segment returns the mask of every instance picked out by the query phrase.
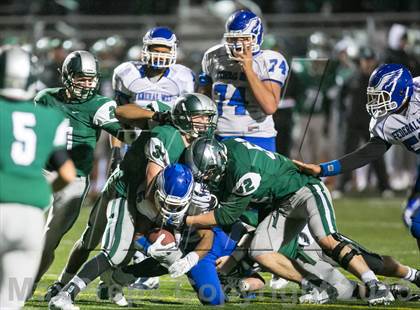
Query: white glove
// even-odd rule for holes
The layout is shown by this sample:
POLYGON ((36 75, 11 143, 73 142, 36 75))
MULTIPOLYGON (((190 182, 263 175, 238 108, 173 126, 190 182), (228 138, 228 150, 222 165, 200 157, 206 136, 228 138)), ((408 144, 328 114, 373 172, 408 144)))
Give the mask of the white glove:
POLYGON ((189 215, 196 215, 208 212, 213 209, 216 205, 217 204, 217 200, 216 196, 212 195, 205 184, 203 184, 198 182, 195 184, 194 191, 192 197, 191 204, 193 208, 192 213, 194 213, 189 215))
POLYGON ((178 277, 186 273, 192 269, 198 262, 199 261, 199 257, 197 253, 193 251, 193 252, 188 253, 187 255, 173 263, 168 269, 169 272, 171 277, 174 278, 178 277))
POLYGON ((176 250, 175 246, 176 246, 175 242, 172 242, 166 245, 162 245, 161 243, 165 237, 165 234, 161 234, 153 244, 149 246, 147 250, 147 254, 158 261, 164 259, 172 250, 176 250))

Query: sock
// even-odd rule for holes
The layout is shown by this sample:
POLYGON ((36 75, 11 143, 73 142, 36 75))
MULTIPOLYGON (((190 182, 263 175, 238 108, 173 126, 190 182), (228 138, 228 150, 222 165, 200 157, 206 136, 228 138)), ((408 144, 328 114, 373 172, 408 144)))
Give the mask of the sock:
POLYGON ((372 280, 376 280, 376 281, 378 280, 376 276, 373 272, 373 271, 370 270, 365 272, 361 275, 361 280, 366 284, 368 282, 372 280))
POLYGON ((77 276, 75 276, 62 290, 70 294, 72 300, 74 301, 79 292, 86 288, 86 284, 82 279, 77 276))
POLYGON ((86 263, 79 272, 78 275, 82 280, 87 284, 94 280, 102 274, 103 272, 112 267, 107 258, 105 254, 101 252, 86 263))
POLYGON ((408 271, 406 276, 404 276, 404 279, 408 281, 414 281, 415 279, 416 274, 417 270, 410 267, 408 267, 408 271))
POLYGON ((58 281, 62 283, 64 285, 70 282, 75 275, 76 274, 69 273, 65 271, 67 270, 63 270, 63 271, 58 279, 58 281))

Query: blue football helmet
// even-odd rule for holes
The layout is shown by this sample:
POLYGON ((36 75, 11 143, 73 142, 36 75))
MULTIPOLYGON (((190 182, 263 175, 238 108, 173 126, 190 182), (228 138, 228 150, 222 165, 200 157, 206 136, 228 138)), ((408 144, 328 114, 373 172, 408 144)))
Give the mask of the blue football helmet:
POLYGON ((189 207, 191 201, 194 188, 194 178, 192 172, 188 166, 181 164, 171 164, 162 170, 157 177, 156 182, 156 190, 154 195, 155 203, 159 210, 159 211, 163 218, 165 224, 174 225, 181 224, 180 222, 183 218, 189 207))
POLYGON ((366 108, 369 114, 374 118, 378 118, 384 116, 390 112, 396 111, 398 109, 408 100, 409 100, 413 93, 413 80, 410 71, 402 65, 398 64, 384 64, 379 67, 371 74, 367 90, 367 101, 366 108))
POLYGON ((140 60, 145 64, 147 64, 154 68, 166 68, 171 65, 176 63, 177 53, 177 39, 175 35, 169 28, 163 27, 156 27, 151 29, 144 35, 143 40, 143 46, 140 60), (168 47, 170 50, 167 52, 161 52, 153 51, 151 47, 156 45, 168 47))
POLYGON ((225 26, 225 31, 224 36, 227 53, 230 59, 236 59, 232 51, 242 53, 244 49, 242 41, 237 40, 241 38, 245 39, 250 38, 251 39, 252 53, 254 54, 258 52, 263 41, 263 27, 261 19, 257 15, 250 11, 246 10, 241 10, 232 14, 228 19, 225 26))

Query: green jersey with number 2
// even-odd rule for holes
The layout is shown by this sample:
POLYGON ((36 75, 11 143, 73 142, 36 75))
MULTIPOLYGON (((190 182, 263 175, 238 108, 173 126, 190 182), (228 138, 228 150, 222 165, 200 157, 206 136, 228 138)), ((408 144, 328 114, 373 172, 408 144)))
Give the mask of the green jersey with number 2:
POLYGON ((12 102, 4 99, 0 99, 0 169, 0 203, 18 203, 43 208, 49 205, 51 190, 49 185, 43 175, 42 171, 52 152, 59 148, 65 148, 67 126, 62 114, 54 109, 42 107, 36 108, 32 102, 12 102))
POLYGON ((228 162, 224 178, 219 186, 219 195, 220 207, 215 210, 215 215, 217 223, 222 226, 233 224, 241 215, 246 209, 248 205, 252 202, 256 205, 266 206, 274 201, 283 199, 289 195, 295 192, 307 184, 316 184, 321 181, 314 177, 306 175, 301 173, 291 160, 279 154, 267 151, 257 146, 242 139, 237 138, 223 141, 222 143, 227 147, 228 157, 228 162))
POLYGON ((36 97, 34 102, 38 105, 49 106, 57 108, 61 110, 68 121, 67 146, 70 156, 74 162, 79 176, 88 176, 92 169, 94 158, 94 150, 102 129, 116 137, 121 128, 119 123, 115 116, 116 102, 106 97, 100 95, 96 95, 84 102, 80 103, 77 101, 67 101, 64 88, 52 88, 41 91, 36 97))

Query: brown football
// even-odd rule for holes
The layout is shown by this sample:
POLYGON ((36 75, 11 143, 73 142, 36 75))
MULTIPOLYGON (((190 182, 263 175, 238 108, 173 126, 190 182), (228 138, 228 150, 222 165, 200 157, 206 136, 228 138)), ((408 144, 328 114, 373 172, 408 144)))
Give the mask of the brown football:
POLYGON ((152 244, 156 241, 161 234, 163 234, 166 236, 165 237, 162 242, 162 245, 166 245, 170 243, 175 242, 175 238, 172 232, 169 231, 165 229, 158 228, 154 228, 148 232, 147 237, 148 241, 152 244))

